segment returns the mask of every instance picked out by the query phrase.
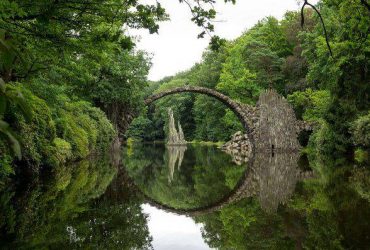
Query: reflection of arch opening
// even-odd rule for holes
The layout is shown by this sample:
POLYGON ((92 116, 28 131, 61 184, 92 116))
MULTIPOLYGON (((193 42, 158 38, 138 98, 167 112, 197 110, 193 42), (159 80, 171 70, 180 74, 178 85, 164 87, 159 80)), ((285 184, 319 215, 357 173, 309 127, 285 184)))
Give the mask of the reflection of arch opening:
POLYGON ((252 156, 245 171, 232 191, 231 191, 219 200, 208 205, 199 207, 186 209, 171 207, 170 205, 164 204, 155 200, 143 192, 135 183, 131 178, 132 187, 136 187, 137 192, 142 195, 145 201, 152 206, 165 211, 181 215, 191 216, 198 216, 218 211, 228 205, 248 197, 256 196, 262 209, 267 212, 275 212, 280 204, 285 204, 289 200, 295 189, 297 182, 305 179, 315 177, 314 172, 310 170, 301 170, 298 166, 299 153, 275 154, 275 160, 272 160, 272 156, 266 153, 256 154, 252 156))
POLYGON ((151 95, 145 99, 145 105, 149 105, 155 101, 166 96, 185 92, 189 92, 203 94, 215 98, 224 104, 234 112, 242 124, 246 132, 246 133, 250 134, 252 125, 247 113, 247 110, 251 110, 251 107, 247 105, 241 104, 233 100, 227 96, 215 90, 207 88, 202 87, 190 86, 183 86, 163 91, 159 93, 151 95))
MULTIPOLYGON (((170 205, 163 204, 153 199, 146 194, 142 191, 135 185, 133 180, 131 180, 136 189, 144 198, 147 203, 152 206, 165 211, 181 215, 193 216, 197 216, 214 212, 219 210, 225 206, 236 201, 241 199, 243 194, 242 190, 247 190, 253 193, 252 189, 254 189, 254 184, 250 185, 253 181, 253 176, 251 168, 248 166, 247 168, 233 190, 232 190, 227 194, 219 200, 208 205, 200 207, 185 209, 181 208, 177 208, 169 206, 170 205)), ((251 164, 253 161, 253 156, 250 162, 251 164)))

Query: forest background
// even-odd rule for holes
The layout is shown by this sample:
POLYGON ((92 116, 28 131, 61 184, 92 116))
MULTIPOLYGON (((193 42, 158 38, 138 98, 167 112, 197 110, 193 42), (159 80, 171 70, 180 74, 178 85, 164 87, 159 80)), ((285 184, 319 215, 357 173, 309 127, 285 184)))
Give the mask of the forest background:
MULTIPOLYGON (((301 139, 311 152, 321 154, 340 155, 356 152, 356 157, 365 157, 370 144, 370 121, 369 104, 370 10, 366 1, 339 0, 323 0, 316 5, 323 18, 327 32, 325 37, 322 21, 310 7, 304 10, 304 27, 300 27, 302 19, 300 12, 287 12, 282 20, 267 16, 232 42, 214 36, 208 50, 204 52, 202 61, 188 70, 156 82, 148 82, 147 77, 150 66, 150 56, 144 51, 138 51, 132 38, 128 36, 123 28, 145 28, 154 34, 159 28, 158 23, 169 18, 159 3, 155 5, 143 5, 136 1, 108 0, 98 4, 93 1, 82 0, 44 1, 4 1, 0 3, 0 157, 1 173, 3 177, 12 173, 15 165, 30 165, 37 169, 43 165, 54 166, 84 158, 92 152, 105 149, 116 136, 125 139, 129 137, 149 141, 165 139, 167 107, 172 107, 176 117, 182 124, 187 140, 210 141, 226 141, 236 131, 241 129, 241 125, 233 113, 217 101, 203 95, 185 94, 164 98, 148 108, 144 106, 143 99, 150 94, 173 87, 185 85, 203 86, 217 90, 243 103, 255 104, 260 92, 267 88, 273 88, 288 99, 293 106, 298 117, 316 124, 312 134, 301 135, 301 139), (129 114, 140 114, 128 128, 129 114), (329 38, 330 50, 325 39, 329 38)), ((212 9, 192 8, 193 21, 205 30, 199 37, 214 29, 211 20, 217 15, 212 9)))

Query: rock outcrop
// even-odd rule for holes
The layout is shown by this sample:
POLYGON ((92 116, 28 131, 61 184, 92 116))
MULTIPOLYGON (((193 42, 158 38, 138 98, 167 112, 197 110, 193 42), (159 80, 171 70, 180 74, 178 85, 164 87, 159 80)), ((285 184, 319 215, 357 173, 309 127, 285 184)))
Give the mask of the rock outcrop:
POLYGON ((167 145, 171 146, 180 145, 184 145, 187 143, 184 137, 184 135, 183 131, 179 122, 178 123, 179 133, 177 130, 175 125, 175 121, 172 109, 170 108, 168 109, 169 121, 168 127, 169 131, 168 136, 167 145))
POLYGON ((252 147, 251 143, 247 134, 243 134, 240 130, 233 135, 231 140, 224 144, 221 148, 223 151, 231 155, 233 160, 236 164, 241 165, 249 161, 252 151, 252 147))

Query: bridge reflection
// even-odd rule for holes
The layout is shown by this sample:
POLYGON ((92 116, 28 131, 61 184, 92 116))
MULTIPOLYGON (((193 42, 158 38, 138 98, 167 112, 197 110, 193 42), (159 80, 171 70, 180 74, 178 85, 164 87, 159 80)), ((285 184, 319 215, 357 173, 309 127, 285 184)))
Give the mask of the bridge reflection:
MULTIPOLYGON (((164 204, 154 199, 141 190, 139 186, 135 184, 135 180, 126 173, 119 174, 124 177, 122 181, 125 186, 130 186, 130 190, 134 190, 150 205, 165 211, 181 215, 196 216, 207 214, 217 211, 228 205, 249 197, 256 197, 259 201, 262 210, 270 213, 275 212, 280 204, 285 204, 289 199, 293 193, 297 182, 314 176, 313 171, 306 171, 302 170, 298 167, 299 153, 278 153, 274 154, 268 153, 257 153, 253 154, 248 163, 244 173, 234 189, 226 195, 217 201, 205 206, 187 209, 177 208, 173 207, 168 204, 164 204)), ((170 169, 168 179, 170 183, 173 179, 173 174, 176 167, 179 169, 187 147, 168 147, 168 165, 170 169)), ((123 167, 120 172, 126 172, 123 167)))

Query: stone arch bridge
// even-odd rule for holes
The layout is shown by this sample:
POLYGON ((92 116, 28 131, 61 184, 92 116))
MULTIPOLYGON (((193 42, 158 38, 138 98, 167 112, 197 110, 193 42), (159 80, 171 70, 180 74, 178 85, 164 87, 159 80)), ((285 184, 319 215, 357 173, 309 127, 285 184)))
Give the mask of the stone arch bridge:
POLYGON ((187 85, 170 89, 151 95, 145 99, 145 105, 149 105, 157 100, 167 96, 186 92, 203 94, 215 98, 224 104, 234 112, 239 119, 243 126, 251 144, 251 151, 262 152, 268 151, 283 152, 299 151, 300 147, 297 137, 299 132, 303 129, 307 129, 310 127, 303 122, 296 119, 294 112, 290 104, 280 95, 275 90, 269 89, 262 92, 255 107, 250 105, 243 104, 213 89, 203 87, 191 86, 187 85))
MULTIPOLYGON (((157 93, 150 96, 145 99, 145 105, 149 105, 157 100, 170 95, 187 92, 203 94, 214 98, 223 103, 234 112, 241 122, 245 129, 246 134, 251 144, 251 152, 248 158, 248 167, 240 181, 230 193, 216 202, 207 206, 191 209, 178 209, 154 200, 142 192, 136 187, 136 190, 143 195, 147 203, 163 210, 174 213, 191 216, 196 216, 216 211, 227 205, 247 197, 257 196, 260 202, 262 209, 269 211, 276 210, 278 205, 287 201, 292 193, 296 182, 302 179, 312 176, 312 172, 302 172, 297 167, 298 151, 300 148, 297 137, 299 132, 303 129, 310 129, 309 125, 296 119, 293 109, 285 99, 275 91, 270 89, 263 91, 260 96, 256 106, 247 105, 231 99, 231 98, 215 90, 202 87, 190 86, 182 86, 157 93), (275 151, 278 154, 270 154, 275 151)), ((128 174, 124 174, 126 177, 125 183, 135 187, 134 181, 129 179, 128 174)), ((128 123, 133 120, 133 115, 127 118, 128 123)))

